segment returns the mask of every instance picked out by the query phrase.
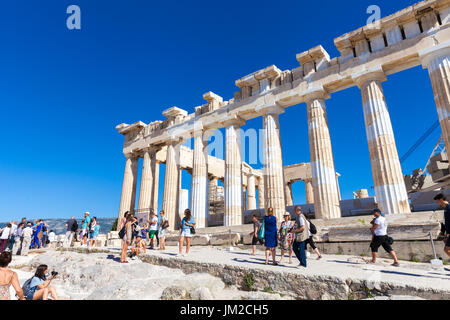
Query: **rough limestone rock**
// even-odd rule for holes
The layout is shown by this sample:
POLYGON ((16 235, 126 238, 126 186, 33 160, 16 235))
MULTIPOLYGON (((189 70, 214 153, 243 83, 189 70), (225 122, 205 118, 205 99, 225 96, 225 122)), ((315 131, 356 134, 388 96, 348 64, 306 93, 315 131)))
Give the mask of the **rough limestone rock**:
MULTIPOLYGON (((228 245, 230 241, 230 235, 229 233, 226 233, 222 234, 215 234, 211 235, 210 240, 210 244, 213 245, 228 245)), ((236 245, 240 242, 241 238, 240 234, 238 233, 231 233, 231 239, 232 245, 236 245)))
POLYGON ((214 298, 209 289, 205 287, 201 287, 192 291, 191 296, 192 299, 195 300, 214 300, 214 298))
POLYGON ((182 300, 188 298, 188 293, 186 289, 180 286, 171 286, 164 289, 164 290, 161 296, 161 300, 182 300))

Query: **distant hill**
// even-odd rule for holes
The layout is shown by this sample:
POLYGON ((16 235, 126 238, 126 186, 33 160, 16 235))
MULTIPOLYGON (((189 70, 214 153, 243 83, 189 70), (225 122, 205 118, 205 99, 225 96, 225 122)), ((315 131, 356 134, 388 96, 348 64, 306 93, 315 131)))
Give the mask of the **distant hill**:
MULTIPOLYGON (((67 218, 65 219, 44 219, 44 220, 49 226, 50 230, 54 230, 54 231, 57 235, 66 233, 66 229, 65 224, 68 219, 67 218)), ((105 234, 111 231, 111 228, 116 218, 97 218, 97 220, 100 226, 100 234, 105 234)), ((7 223, 5 222, 0 222, 0 228, 1 228, 5 227, 7 223)), ((80 228, 81 226, 81 219, 76 219, 79 225, 80 228)), ((37 220, 33 220, 34 223, 37 220)))

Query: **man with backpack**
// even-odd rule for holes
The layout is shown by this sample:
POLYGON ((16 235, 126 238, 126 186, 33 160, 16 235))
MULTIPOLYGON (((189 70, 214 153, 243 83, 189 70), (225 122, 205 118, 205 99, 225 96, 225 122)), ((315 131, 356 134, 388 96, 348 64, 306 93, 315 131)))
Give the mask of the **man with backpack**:
POLYGON ((70 247, 75 233, 77 231, 78 227, 77 221, 76 221, 74 216, 72 216, 71 219, 67 220, 66 225, 67 230, 64 239, 63 246, 66 247, 70 247))
POLYGON ((300 262, 299 266, 307 268, 306 255, 306 242, 309 238, 309 223, 302 213, 301 207, 296 205, 294 209, 295 217, 295 223, 293 231, 295 235, 295 239, 293 245, 293 251, 297 258, 300 262))
POLYGON ((378 209, 374 209, 373 213, 375 217, 371 222, 372 226, 370 229, 373 235, 372 240, 370 246, 372 253, 372 260, 368 263, 372 264, 376 263, 378 249, 381 246, 391 255, 394 260, 392 266, 399 267, 399 262, 395 252, 392 248, 393 239, 387 235, 387 223, 383 213, 378 209))

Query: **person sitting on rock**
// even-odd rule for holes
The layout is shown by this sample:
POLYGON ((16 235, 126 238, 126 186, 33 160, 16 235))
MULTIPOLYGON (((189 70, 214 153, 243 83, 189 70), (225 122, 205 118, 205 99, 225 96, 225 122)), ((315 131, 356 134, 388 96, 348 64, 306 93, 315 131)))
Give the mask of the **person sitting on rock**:
POLYGON ((31 280, 30 285, 30 289, 26 294, 27 300, 48 300, 48 296, 51 295, 53 300, 58 300, 58 296, 54 287, 50 286, 51 282, 55 279, 56 275, 57 274, 53 275, 47 280, 46 274, 48 273, 48 265, 39 265, 34 276, 31 280))
POLYGON ((132 249, 131 247, 132 256, 132 260, 135 260, 137 256, 139 256, 141 249, 144 254, 146 253, 146 246, 145 242, 142 238, 142 236, 138 235, 135 242, 135 245, 132 249))

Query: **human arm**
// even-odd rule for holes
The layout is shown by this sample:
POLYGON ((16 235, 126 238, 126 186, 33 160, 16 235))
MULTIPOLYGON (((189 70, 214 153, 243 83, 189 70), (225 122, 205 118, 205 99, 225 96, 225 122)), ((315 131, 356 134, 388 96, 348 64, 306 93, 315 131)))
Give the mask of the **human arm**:
POLYGON ((19 300, 25 300, 25 299, 22 288, 21 288, 17 273, 14 273, 13 277, 11 281, 11 284, 13 287, 19 300))

